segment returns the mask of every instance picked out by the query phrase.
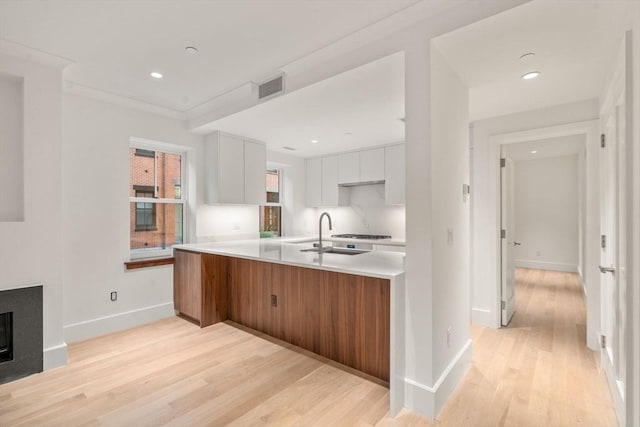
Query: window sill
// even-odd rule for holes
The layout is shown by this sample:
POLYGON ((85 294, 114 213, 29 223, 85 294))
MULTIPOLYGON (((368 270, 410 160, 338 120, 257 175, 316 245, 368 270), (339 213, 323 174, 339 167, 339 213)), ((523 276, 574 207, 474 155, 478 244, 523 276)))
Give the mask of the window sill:
POLYGON ((126 270, 138 269, 143 268, 160 266, 167 265, 174 265, 174 257, 170 256, 172 257, 152 258, 142 259, 127 261, 124 264, 126 270))

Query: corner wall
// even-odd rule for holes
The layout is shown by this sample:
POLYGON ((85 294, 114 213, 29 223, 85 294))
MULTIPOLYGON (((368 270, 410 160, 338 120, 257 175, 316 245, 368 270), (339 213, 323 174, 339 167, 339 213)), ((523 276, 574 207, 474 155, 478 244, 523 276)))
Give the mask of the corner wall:
MULTIPOLYGON (((62 266, 63 262, 62 207, 61 159, 62 151, 61 110, 62 74, 61 67, 52 67, 0 53, 0 72, 23 78, 24 138, 23 155, 24 169, 24 219, 12 222, 0 222, 0 235, 4 244, 0 247, 0 290, 35 284, 43 284, 43 328, 44 370, 66 364, 66 347, 63 331, 63 275, 62 266)), ((5 181, 3 185, 12 185, 5 181)))

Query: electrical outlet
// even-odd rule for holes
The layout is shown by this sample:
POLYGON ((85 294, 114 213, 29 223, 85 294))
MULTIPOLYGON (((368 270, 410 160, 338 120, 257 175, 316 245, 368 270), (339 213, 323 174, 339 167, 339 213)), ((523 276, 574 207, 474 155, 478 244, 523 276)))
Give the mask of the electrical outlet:
POLYGON ((117 291, 112 291, 110 294, 110 300, 113 301, 117 301, 117 291))
POLYGON ((273 307, 277 307, 277 295, 273 295, 272 293, 271 298, 271 306, 273 307))
POLYGON ((537 251, 536 252, 536 256, 539 256, 537 257, 541 256, 541 251, 539 250, 537 251))
POLYGON ((447 330, 447 347, 449 348, 451 344, 452 326, 449 326, 447 330))

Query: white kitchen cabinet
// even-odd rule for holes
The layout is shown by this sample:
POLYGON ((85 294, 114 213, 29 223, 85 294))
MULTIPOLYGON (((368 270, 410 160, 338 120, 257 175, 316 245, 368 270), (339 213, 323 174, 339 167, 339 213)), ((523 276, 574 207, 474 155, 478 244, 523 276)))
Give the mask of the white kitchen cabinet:
POLYGON ((330 156, 322 157, 321 162, 322 171, 321 172, 321 178, 322 186, 321 190, 322 198, 322 206, 341 206, 348 205, 348 195, 347 188, 339 187, 338 182, 338 155, 334 156, 330 156))
POLYGON ((322 205, 322 165, 321 167, 322 159, 320 158, 313 158, 305 160, 306 168, 306 184, 307 206, 310 207, 318 207, 322 205))
POLYGON ((207 204, 255 204, 266 203, 266 147, 263 143, 245 140, 239 137, 218 132, 214 132, 206 137, 205 146, 205 199, 207 204))
POLYGON ((360 183, 360 152, 351 152, 351 153, 338 154, 338 185, 360 183))
POLYGON ((384 148, 385 154, 385 204, 390 205, 405 205, 405 144, 400 145, 389 146, 384 148))
POLYGON ((348 189, 338 186, 338 156, 326 156, 328 157, 306 159, 306 173, 307 207, 343 206, 348 205, 348 189))
POLYGON ((360 162, 360 177, 359 182, 364 183, 377 182, 384 181, 386 177, 385 168, 385 148, 376 148, 378 149, 365 150, 359 152, 360 162))

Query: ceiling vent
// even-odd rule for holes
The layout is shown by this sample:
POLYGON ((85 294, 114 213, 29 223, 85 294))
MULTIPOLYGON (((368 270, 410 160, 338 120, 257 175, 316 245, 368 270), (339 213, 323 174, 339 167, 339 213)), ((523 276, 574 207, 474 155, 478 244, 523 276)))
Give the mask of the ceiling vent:
POLYGON ((279 75, 279 76, 258 84, 258 100, 265 100, 273 97, 278 96, 284 93, 284 74, 279 75))
POLYGON ((292 147, 287 146, 283 146, 283 149, 291 151, 296 151, 296 149, 292 147))

